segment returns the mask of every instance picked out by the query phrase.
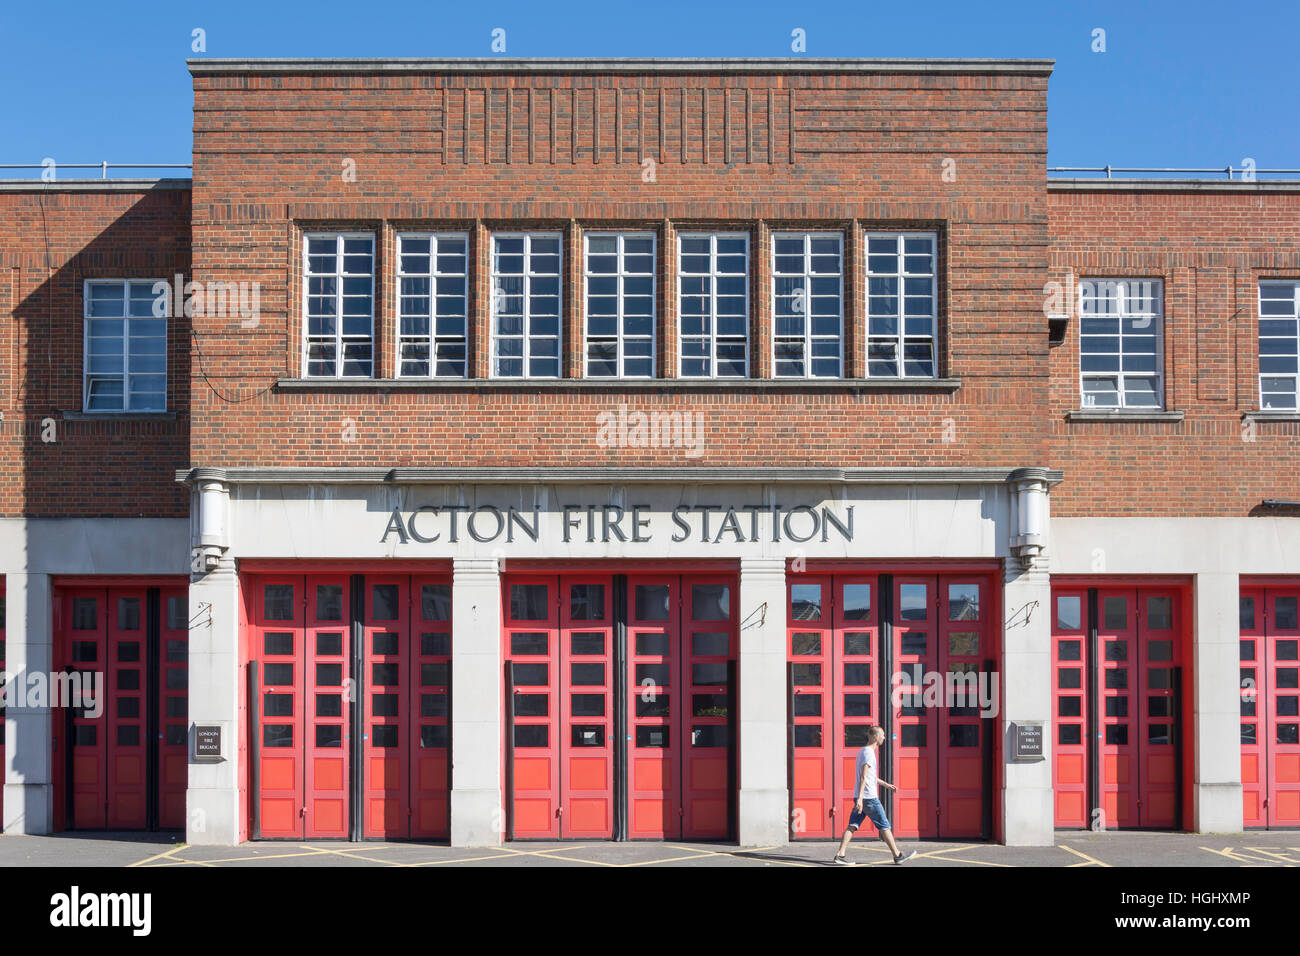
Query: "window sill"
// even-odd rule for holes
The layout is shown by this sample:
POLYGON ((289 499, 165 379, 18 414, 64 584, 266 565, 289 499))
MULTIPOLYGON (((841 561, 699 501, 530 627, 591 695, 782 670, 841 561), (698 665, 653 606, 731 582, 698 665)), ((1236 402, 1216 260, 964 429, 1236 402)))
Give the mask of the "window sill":
POLYGON ((1150 409, 1079 409, 1066 412, 1066 420, 1072 422, 1142 422, 1177 423, 1184 421, 1185 413, 1180 410, 1169 411, 1150 409))
POLYGON ((704 379, 700 378, 616 379, 587 378, 561 379, 351 379, 282 378, 277 381, 276 388, 281 391, 452 391, 460 390, 499 391, 536 390, 544 391, 591 390, 611 392, 674 390, 755 390, 764 391, 839 390, 852 392, 905 391, 952 393, 961 387, 961 380, 956 378, 935 379, 891 378, 887 379, 801 378, 762 379, 746 378, 704 379))
POLYGON ((62 419, 66 421, 173 421, 177 419, 176 411, 166 412, 98 412, 64 411, 59 413, 62 419))
POLYGON ((1300 422, 1300 411, 1278 410, 1251 410, 1243 413, 1242 418, 1244 422, 1300 422))

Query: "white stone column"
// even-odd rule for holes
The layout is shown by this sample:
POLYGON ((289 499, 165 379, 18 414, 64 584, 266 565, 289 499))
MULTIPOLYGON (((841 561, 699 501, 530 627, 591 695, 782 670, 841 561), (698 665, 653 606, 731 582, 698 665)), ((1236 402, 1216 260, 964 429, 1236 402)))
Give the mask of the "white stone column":
POLYGON ((739 693, 739 843, 743 846, 786 845, 789 835, 789 797, 787 771, 786 684, 785 560, 781 558, 741 558, 740 567, 739 602, 740 623, 738 659, 739 693))
MULTIPOLYGON (((52 752, 53 713, 47 701, 45 706, 9 706, 5 714, 5 765, 3 769, 3 829, 6 834, 47 834, 53 830, 53 760, 65 757, 52 752)), ((25 686, 28 674, 50 675, 53 665, 52 597, 49 574, 20 572, 6 574, 6 668, 12 680, 25 686)))
POLYGON ((246 817, 247 808, 240 803, 240 763, 252 750, 239 751, 239 735, 248 722, 241 695, 245 693, 240 669, 244 666, 239 650, 239 580, 233 561, 224 558, 216 569, 191 579, 189 594, 189 748, 186 842, 197 845, 234 845, 239 841, 240 821, 246 817), (193 733, 196 725, 221 727, 222 756, 221 760, 194 759, 193 733))
POLYGON ((1184 667, 1184 693, 1193 693, 1193 728, 1184 728, 1184 758, 1192 761, 1193 783, 1193 802, 1187 822, 1198 833, 1243 831, 1240 735, 1239 577, 1237 573, 1198 573, 1194 587, 1193 653, 1190 668, 1184 667))
POLYGON ((1054 841, 1054 808, 1052 778, 1052 749, 1051 588, 1045 560, 1036 561, 1033 568, 1023 571, 1014 559, 1010 559, 1004 578, 1003 605, 1003 641, 1001 673, 1003 708, 996 723, 1003 745, 1002 835, 1006 846, 1051 846, 1054 841), (1035 721, 1043 726, 1043 760, 1013 762, 1010 723, 1035 721))
POLYGON ((504 748, 502 717, 502 657, 501 582, 496 559, 456 558, 453 564, 452 607, 452 678, 451 741, 453 766, 450 829, 452 846, 493 846, 502 842, 504 826, 501 773, 504 748))

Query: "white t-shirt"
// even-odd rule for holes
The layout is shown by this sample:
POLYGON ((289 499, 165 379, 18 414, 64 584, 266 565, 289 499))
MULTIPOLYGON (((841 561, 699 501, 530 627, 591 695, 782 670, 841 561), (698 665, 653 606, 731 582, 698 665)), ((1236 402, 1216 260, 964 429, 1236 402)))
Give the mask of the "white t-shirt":
POLYGON ((855 800, 859 798, 865 799, 878 798, 877 758, 875 750, 869 746, 865 746, 859 752, 857 756, 855 778, 859 788, 854 795, 855 800))

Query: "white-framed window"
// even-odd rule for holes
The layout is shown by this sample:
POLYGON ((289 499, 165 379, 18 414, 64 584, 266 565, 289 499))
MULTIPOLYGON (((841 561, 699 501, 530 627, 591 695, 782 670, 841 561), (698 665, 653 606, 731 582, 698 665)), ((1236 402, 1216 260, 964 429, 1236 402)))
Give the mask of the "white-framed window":
POLYGON ((1259 373, 1261 409, 1300 410, 1298 402, 1298 360, 1300 356, 1300 280, 1261 280, 1259 284, 1259 373))
POLYGON ((745 233, 684 232, 678 234, 678 257, 679 377, 748 377, 749 283, 749 236, 745 233))
POLYGON ((166 280, 94 279, 83 283, 83 410, 87 412, 157 412, 166 410, 167 319, 170 313, 171 286, 166 280), (160 294, 153 290, 159 283, 167 289, 160 294))
POLYGON ((655 373, 655 269, 656 243, 654 234, 642 232, 591 232, 584 235, 584 291, 585 375, 592 377, 652 378, 655 373))
POLYGON ((937 236, 933 233, 901 233, 869 232, 866 237, 867 293, 867 373, 869 377, 901 377, 936 378, 937 276, 937 236))
POLYGON ((303 377, 350 378, 373 378, 374 270, 374 237, 372 233, 309 233, 304 235, 304 300, 303 377))
POLYGON ((772 237, 772 292, 774 331, 774 376, 779 377, 840 377, 843 373, 843 234, 836 232, 775 232, 772 237))
POLYGON ((492 237, 492 290, 491 305, 493 352, 492 376, 497 377, 561 377, 561 296, 562 238, 560 233, 532 233, 495 233, 492 237))
POLYGON ((1083 408, 1133 408, 1158 409, 1163 407, 1163 362, 1162 351, 1163 280, 1144 278, 1085 278, 1079 282, 1079 319, 1081 394, 1083 408))
POLYGON ((398 346, 397 377, 465 377, 467 373, 467 328, 468 234, 412 232, 397 234, 398 346))

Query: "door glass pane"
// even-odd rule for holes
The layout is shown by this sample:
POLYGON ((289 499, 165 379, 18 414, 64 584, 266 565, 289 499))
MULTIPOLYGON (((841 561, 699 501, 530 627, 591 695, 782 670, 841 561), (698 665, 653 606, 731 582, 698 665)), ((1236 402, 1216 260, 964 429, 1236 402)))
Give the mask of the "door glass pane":
POLYGON ((1077 630, 1081 628, 1081 597, 1076 595, 1063 595, 1057 597, 1056 603, 1057 613, 1057 624, 1059 628, 1066 630, 1077 630))
POLYGON ((1256 642, 1252 639, 1243 639, 1239 641, 1239 658, 1242 662, 1255 660, 1256 646, 1256 642))
POLYGON ((1298 650, 1300 650, 1300 641, 1296 640, 1283 640, 1279 639, 1274 642, 1274 656, 1276 660, 1283 661, 1292 661, 1298 659, 1298 650))
POLYGON ((643 687, 655 686, 662 687, 669 687, 669 666, 664 663, 638 663, 635 667, 635 677, 637 684, 643 687))
POLYGON ((1080 725, 1076 724, 1063 724, 1058 726, 1058 743, 1061 745, 1077 745, 1081 744, 1082 735, 1080 725))
POLYGON ((843 700, 844 704, 844 713, 846 717, 871 717, 871 694, 857 693, 844 694, 843 700))
POLYGON ((571 695, 570 700, 571 704, 570 709, 573 716, 582 717, 595 717, 604 716, 606 711, 605 694, 580 693, 571 695))
POLYGON ((390 656, 399 654, 399 634, 391 632, 377 632, 372 635, 372 653, 377 656, 390 656))
POLYGON ((166 628, 170 630, 188 630, 188 599, 184 596, 179 597, 168 597, 166 601, 166 628))
POLYGON ((548 652, 548 634, 544 632, 519 632, 510 634, 511 656, 545 656, 548 652))
POLYGON ((908 724, 900 727, 900 746, 905 747, 927 747, 927 727, 923 724, 908 724))
POLYGON ((545 620, 549 617, 548 610, 548 586, 544 584, 512 584, 510 589, 511 601, 511 619, 516 620, 545 620))
POLYGON ((665 585, 651 585, 639 584, 634 587, 635 619, 641 621, 668 621, 669 609, 669 587, 665 585))
POLYGON ((635 638, 635 653, 639 656, 667 656, 669 652, 669 642, 668 635, 663 633, 636 633, 635 638))
POLYGON ((724 725, 695 726, 692 731, 691 746, 701 748, 717 748, 726 747, 728 743, 727 736, 728 728, 724 725))
POLYGON ((794 698, 794 716, 822 716, 822 698, 820 694, 797 694, 794 698))
POLYGON ((1105 686, 1110 689, 1126 689, 1128 685, 1128 673, 1127 668, 1111 668, 1105 670, 1105 686))
POLYGON ((979 654, 979 632, 959 632, 955 631, 949 633, 949 654, 953 656, 973 656, 979 654))
POLYGON ((795 664, 791 667, 793 684, 797 686, 821 686, 821 664, 795 664))
POLYGON ((692 684, 697 685, 726 685, 728 676, 728 665, 724 663, 707 662, 709 663, 697 663, 692 665, 692 684))
POLYGON ((636 747, 641 748, 667 748, 669 744, 669 728, 658 726, 637 726, 636 731, 636 747))
POLYGON ((342 585, 316 585, 316 618, 320 621, 341 621, 343 615, 342 610, 342 585))
POLYGON ((713 693, 715 694, 692 694, 692 717, 726 717, 728 713, 728 694, 713 693))
POLYGON ((604 654, 605 648, 605 635, 601 632, 573 632, 570 637, 570 653, 574 656, 599 656, 604 654))
POLYGON ((1077 640, 1062 640, 1057 643, 1058 651, 1058 659, 1062 661, 1077 661, 1081 660, 1081 641, 1077 640))
POLYGON ((1058 698, 1058 716, 1063 717, 1076 717, 1081 716, 1081 698, 1074 696, 1062 696, 1058 698))
MULTIPOLYGON (((549 694, 514 694, 513 698, 515 715, 522 717, 543 717, 549 715, 549 694)), ((594 695, 599 697, 603 702, 603 695, 594 695)))
POLYGON ((1169 689, 1173 687, 1172 676, 1172 669, 1168 668, 1157 668, 1153 667, 1148 669, 1148 689, 1169 689))
POLYGON ((425 748, 447 748, 449 744, 449 728, 445 725, 425 725, 420 728, 420 747, 425 748))
POLYGON ((797 724, 794 729, 794 747, 799 748, 819 748, 822 744, 822 726, 818 724, 797 724))
POLYGON ((1127 660, 1127 654, 1128 644, 1127 640, 1115 639, 1105 640, 1105 658, 1109 661, 1123 661, 1127 660))
POLYGON ((843 590, 843 616, 845 620, 866 620, 870 618, 871 602, 871 584, 845 584, 843 590))
POLYGON ((1172 625, 1172 599, 1167 596, 1148 596, 1147 601, 1147 626, 1152 629, 1169 629, 1172 625))
POLYGON ((843 640, 843 647, 845 656, 869 656, 871 652, 871 634, 867 632, 845 632, 843 640))
POLYGON ((266 620, 294 620, 293 608, 294 585, 290 584, 266 584, 264 588, 264 615, 266 620))
POLYGON ((117 602, 117 626, 119 630, 138 630, 140 626, 140 599, 136 597, 120 597, 117 602))
MULTIPOLYGON (((444 687, 449 685, 449 663, 444 662, 440 663, 421 663, 420 668, 420 686, 425 687, 444 687)), ((547 665, 514 665, 517 671, 540 666, 543 679, 540 683, 545 683, 545 677, 547 665)))
POLYGON ((1300 669, 1293 667, 1280 667, 1275 669, 1275 687, 1281 689, 1290 689, 1297 688, 1298 684, 1297 678, 1300 673, 1300 669))
POLYGON ((605 589, 603 584, 575 584, 570 586, 570 619, 581 621, 594 621, 605 620, 605 589))
POLYGON ((1275 614, 1274 623, 1277 628, 1293 630, 1297 628, 1297 598, 1293 596, 1278 596, 1275 600, 1275 614))
POLYGON ((571 745, 576 748, 585 747, 603 747, 605 743, 605 729, 603 725, 580 725, 576 724, 571 726, 571 745))
POLYGON ((870 686, 870 666, 865 663, 843 663, 844 686, 870 686))
POLYGON ((1063 668, 1058 669, 1058 687, 1064 689, 1076 689, 1081 688, 1081 668, 1063 668))
POLYGON ((398 584, 374 584, 372 588, 372 619, 378 621, 393 621, 398 619, 398 584))
POLYGON ((515 725, 514 744, 516 748, 544 748, 548 745, 549 737, 549 726, 545 724, 529 724, 525 725, 515 725))
POLYGON ((397 717, 399 712, 399 695, 390 693, 372 695, 372 716, 377 717, 397 717))
POLYGON ((949 746, 963 748, 978 747, 980 742, 980 729, 978 725, 971 724, 949 725, 949 746))
POLYGON ((1105 735, 1105 741, 1107 745, 1112 745, 1120 746, 1128 744, 1128 726, 1125 724, 1113 724, 1106 726, 1105 735))
POLYGON ((289 694, 265 694, 263 698, 263 715, 268 717, 285 716, 293 716, 293 696, 289 694))
MULTIPOLYGON (((315 704, 315 714, 319 717, 338 717, 342 715, 342 695, 338 694, 314 694, 315 704)), ((292 705, 292 699, 286 695, 279 695, 279 697, 292 705)), ((292 706, 283 711, 287 715, 292 713, 292 706)))
POLYGON ((450 621, 451 589, 450 585, 436 584, 426 584, 421 586, 421 619, 427 621, 450 621))
POLYGON ((791 636, 791 656, 817 656, 821 654, 821 635, 817 633, 796 633, 791 636))
POLYGON ((670 713, 670 695, 661 693, 649 693, 643 692, 637 695, 635 712, 637 717, 668 717, 670 713))
POLYGON ((121 641, 117 643, 117 662, 138 662, 140 659, 140 641, 121 641))
POLYGON ((1173 642, 1170 640, 1158 641, 1148 641, 1148 660, 1153 661, 1172 661, 1173 647, 1173 642))
POLYGON ((1105 714, 1109 717, 1128 717, 1128 696, 1111 696, 1105 698, 1105 714))
POLYGON ((291 748, 293 744, 293 725, 267 724, 263 726, 263 748, 291 748))
POLYGON ((821 584, 796 584, 791 586, 791 619, 797 621, 812 621, 821 620, 822 588, 821 584))
POLYGON ((909 656, 925 656, 927 647, 927 634, 923 632, 906 632, 901 635, 901 654, 909 656))
POLYGON ((263 683, 267 686, 291 686, 293 682, 293 671, 294 665, 290 663, 263 663, 263 683))
POLYGON ((92 641, 75 641, 72 646, 72 661, 75 663, 92 663, 97 661, 98 655, 98 645, 92 641))
POLYGON ((316 633, 316 656, 342 656, 342 634, 338 632, 330 633, 316 633))
POLYGON ((1243 630, 1250 630, 1254 629, 1255 623, 1255 600, 1253 596, 1241 596, 1239 599, 1239 627, 1243 630))
POLYGON ((692 585, 692 620, 699 621, 728 620, 730 616, 730 587, 726 585, 692 585))
POLYGON ((294 654, 294 648, 293 634, 289 632, 265 632, 264 637, 264 656, 285 656, 294 654))
POLYGON ((1104 600, 1104 626, 1107 630, 1120 631, 1127 629, 1128 624, 1127 613, 1127 598, 1123 596, 1106 596, 1104 600))
POLYGON ((570 681, 572 685, 577 686, 603 685, 605 681, 605 665, 601 663, 571 663, 570 681))
POLYGON ((316 663, 316 686, 342 686, 342 665, 338 663, 316 663))
POLYGON ((420 716, 424 718, 444 718, 448 716, 448 709, 447 694, 420 694, 420 716))
POLYGON ((899 616, 900 620, 910 621, 927 620, 927 584, 904 584, 899 587, 900 595, 900 609, 899 616))
POLYGON ((724 657, 729 655, 730 645, 730 635, 726 632, 695 632, 691 639, 692 653, 697 656, 717 656, 724 657))
POLYGON ((372 662, 372 685, 377 687, 398 686, 399 682, 399 667, 398 663, 372 662))
POLYGON ((948 586, 949 621, 958 621, 979 620, 979 583, 955 583, 948 586))

